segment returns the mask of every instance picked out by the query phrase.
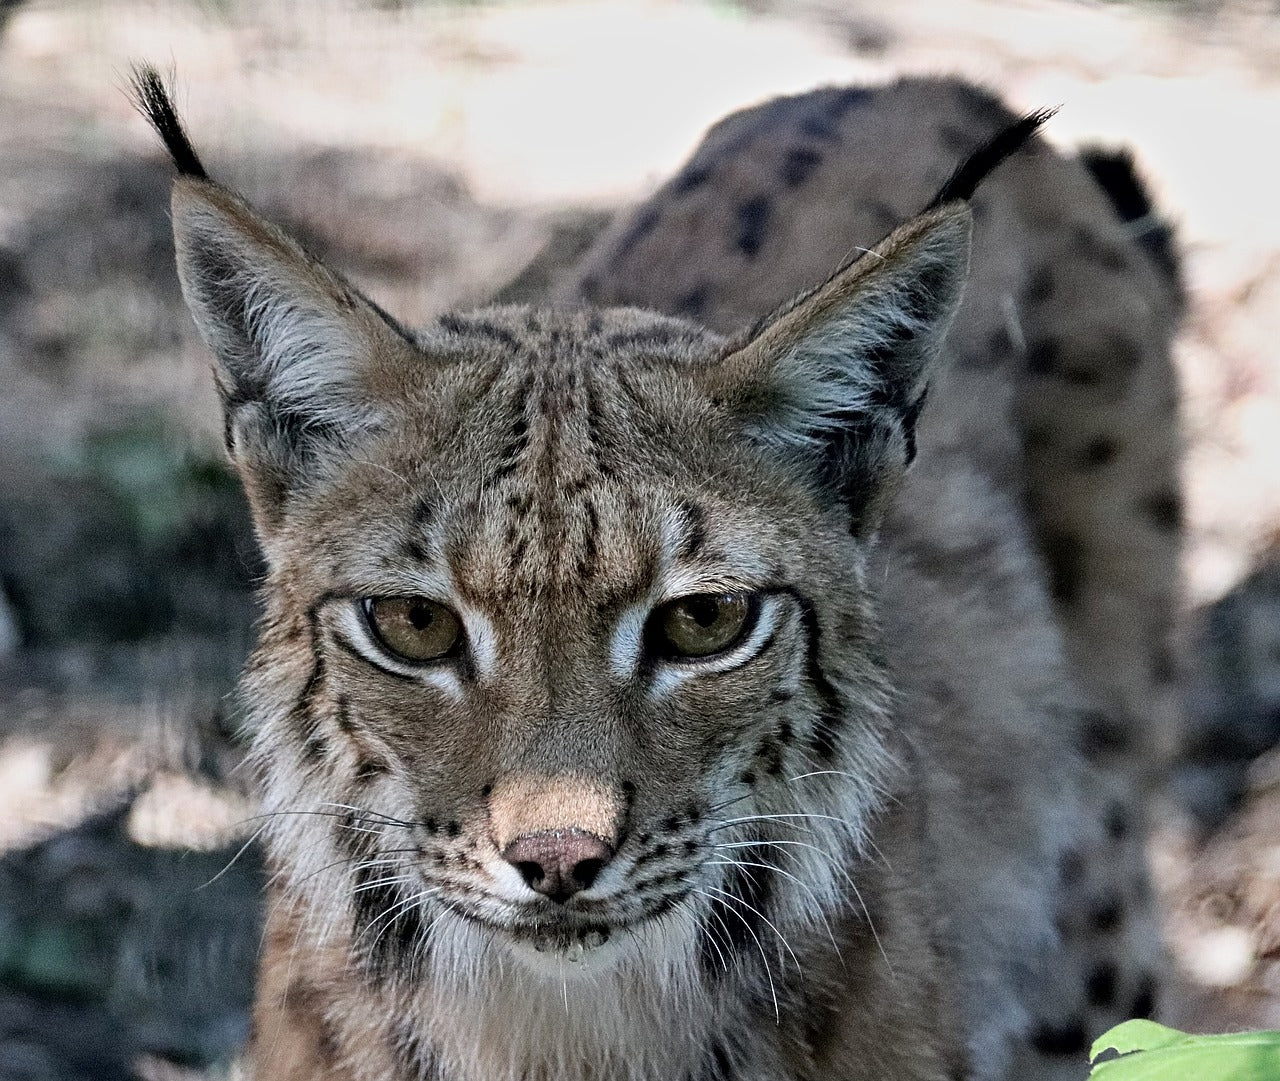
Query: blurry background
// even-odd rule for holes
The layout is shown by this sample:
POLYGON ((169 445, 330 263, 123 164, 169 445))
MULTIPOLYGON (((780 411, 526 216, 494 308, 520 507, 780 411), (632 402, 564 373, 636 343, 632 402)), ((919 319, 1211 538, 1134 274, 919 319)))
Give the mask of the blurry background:
POLYGON ((262 870, 252 847, 227 866, 253 832, 225 698, 248 644, 256 555, 240 494, 223 466, 208 361, 179 299, 167 219, 169 168, 121 90, 137 58, 177 69, 180 105, 207 166, 345 271, 406 322, 494 297, 534 298, 620 208, 643 197, 678 165, 717 116, 777 93, 914 72, 960 72, 995 87, 1020 108, 1062 103, 1049 138, 1131 146, 1162 208, 1178 222, 1191 308, 1179 352, 1187 437, 1189 699, 1194 723, 1152 850, 1181 983, 1172 1021, 1203 1029, 1280 1026, 1280 756, 1280 584, 1280 215, 1274 209, 1280 178, 1280 5, 1271 0, 1052 0, 480 2, 290 0, 0 0, 0 1081, 186 1077, 224 1070, 245 1034, 262 870))

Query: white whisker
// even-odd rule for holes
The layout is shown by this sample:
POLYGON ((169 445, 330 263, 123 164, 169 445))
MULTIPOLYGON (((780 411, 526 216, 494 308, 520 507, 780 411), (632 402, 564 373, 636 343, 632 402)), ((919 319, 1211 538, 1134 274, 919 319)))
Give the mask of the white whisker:
POLYGON ((726 828, 732 825, 756 821, 784 821, 790 819, 805 819, 817 821, 832 821, 846 826, 850 824, 846 819, 831 815, 808 812, 790 812, 786 813, 751 815, 732 819, 724 820, 711 828, 708 832, 726 828))
POLYGON ((741 861, 731 857, 723 860, 710 860, 707 865, 718 866, 726 866, 742 868, 751 867, 775 872, 794 882, 808 894, 814 905, 814 910, 824 927, 838 958, 843 966, 843 958, 830 924, 825 915, 822 904, 813 889, 799 877, 783 868, 773 865, 747 861, 741 861))
POLYGON ((735 916, 743 925, 754 940, 761 956, 775 1009, 775 1018, 780 1024, 780 1009, 768 959, 762 943, 752 927, 742 914, 731 908, 722 900, 702 890, 696 888, 692 891, 705 897, 714 904, 717 904, 735 916))
POLYGON ((251 835, 223 867, 210 879, 195 889, 202 890, 212 885, 222 878, 254 843, 266 828, 265 822, 251 835))
POLYGON ((774 847, 791 846, 804 848, 812 851, 826 859, 833 870, 837 872, 849 888, 862 911, 883 958, 892 972, 892 967, 868 908, 857 885, 845 869, 841 867, 834 855, 819 847, 805 842, 790 840, 760 840, 756 841, 736 842, 712 845, 714 849, 724 848, 728 849, 747 848, 759 845, 774 847))
POLYGON ((759 909, 743 899, 729 892, 713 886, 707 886, 709 890, 722 895, 735 903, 739 904, 758 917, 773 931, 796 965, 798 970, 803 974, 803 968, 797 956, 786 938, 773 922, 766 917, 759 909))

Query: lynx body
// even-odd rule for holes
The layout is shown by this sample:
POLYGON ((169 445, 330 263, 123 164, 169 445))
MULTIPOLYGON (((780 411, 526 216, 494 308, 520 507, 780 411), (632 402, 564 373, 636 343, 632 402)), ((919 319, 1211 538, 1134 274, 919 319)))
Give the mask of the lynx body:
MULTIPOLYGON (((1158 728, 1155 712, 1124 714, 1164 628, 1144 604, 1172 604, 1167 562, 1118 593, 1101 553, 1121 545, 1111 487, 1071 472, 1084 460, 1128 483, 1143 466, 1097 448, 1103 415, 1143 417, 1136 462, 1175 448, 1166 377, 1171 290, 1083 167, 1034 141, 994 173, 973 203, 951 198, 912 218, 956 162, 1013 120, 995 101, 959 83, 909 83, 876 92, 823 91, 740 115, 717 128, 683 174, 590 256, 570 299, 658 308, 495 307, 406 330, 204 173, 153 76, 142 75, 143 101, 182 170, 173 199, 180 279, 199 328, 218 357, 230 453, 246 484, 269 567, 261 638, 242 685, 275 872, 250 1061, 270 1081, 953 1081, 1081 1075, 1086 1038, 1109 1022, 1151 1009, 1156 952, 1141 862, 1141 816, 1130 777, 1097 761, 1097 728, 1158 728), (1088 637, 1107 604, 1119 620, 1111 670, 1088 637), (1111 333, 1135 344, 1139 357, 1087 352, 1111 333), (1057 350, 1042 364, 1027 359, 1058 319, 1057 350), (767 197, 747 173, 777 165, 767 197), (1097 267, 1064 237, 1108 255, 1097 267)), ((1176 551, 1164 521, 1151 548, 1176 551)))

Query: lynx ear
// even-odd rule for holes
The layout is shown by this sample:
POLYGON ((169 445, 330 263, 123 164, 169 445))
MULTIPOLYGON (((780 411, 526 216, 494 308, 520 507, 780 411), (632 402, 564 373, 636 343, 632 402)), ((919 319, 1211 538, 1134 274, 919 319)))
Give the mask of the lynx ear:
POLYGON ((737 414, 750 437, 799 467, 849 505, 854 534, 873 533, 915 452, 915 425, 925 398, 931 368, 962 295, 968 264, 971 218, 967 205, 953 202, 910 221, 817 288, 773 315, 701 375, 708 390, 737 414))
POLYGON ((178 270, 184 296, 202 336, 218 358, 217 379, 225 403, 227 447, 241 472, 261 526, 268 528, 275 520, 290 489, 306 481, 325 458, 377 428, 380 416, 369 378, 372 368, 410 347, 400 331, 375 306, 233 194, 201 178, 180 177, 175 184, 172 203, 178 270))

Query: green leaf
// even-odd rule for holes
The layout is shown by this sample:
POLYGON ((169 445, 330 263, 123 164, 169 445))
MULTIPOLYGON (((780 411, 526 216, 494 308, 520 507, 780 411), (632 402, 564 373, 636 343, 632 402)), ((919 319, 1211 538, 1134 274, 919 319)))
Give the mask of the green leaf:
POLYGON ((1090 1061, 1094 1061, 1103 1050, 1113 1049, 1123 1055, 1131 1052, 1157 1049, 1188 1039, 1187 1035, 1175 1029, 1145 1019, 1134 1019, 1114 1027, 1094 1042, 1090 1052, 1090 1061))
POLYGON ((1089 1081, 1280 1081, 1280 1032, 1254 1032, 1208 1036, 1192 1036, 1146 1020, 1133 1020, 1116 1027, 1095 1041, 1089 1057, 1095 1062, 1089 1081), (1100 1064, 1095 1061, 1107 1050, 1120 1053, 1100 1064))

